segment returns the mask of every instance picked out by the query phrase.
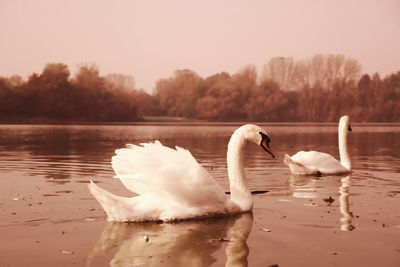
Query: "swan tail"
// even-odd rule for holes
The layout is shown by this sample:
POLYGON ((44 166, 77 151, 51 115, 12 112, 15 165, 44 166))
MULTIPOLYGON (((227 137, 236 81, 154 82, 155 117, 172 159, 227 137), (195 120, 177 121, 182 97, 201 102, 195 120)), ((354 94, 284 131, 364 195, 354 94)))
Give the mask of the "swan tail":
POLYGON ((293 169, 291 168, 296 169, 301 168, 305 168, 306 166, 302 164, 297 162, 291 158, 288 154, 285 154, 284 161, 285 164, 288 165, 291 170, 293 169))
POLYGON ((295 163, 288 154, 285 154, 284 161, 285 164, 289 166, 291 164, 295 164, 295 163))
POLYGON ((312 168, 308 166, 298 162, 294 160, 287 154, 285 154, 284 161, 284 163, 288 166, 291 171, 292 174, 311 175, 321 175, 321 172, 316 169, 312 168))
POLYGON ((106 214, 109 221, 128 221, 124 214, 129 214, 131 211, 127 202, 128 198, 120 197, 113 194, 103 189, 98 186, 91 180, 89 185, 88 183, 88 188, 91 193, 102 206, 106 214))

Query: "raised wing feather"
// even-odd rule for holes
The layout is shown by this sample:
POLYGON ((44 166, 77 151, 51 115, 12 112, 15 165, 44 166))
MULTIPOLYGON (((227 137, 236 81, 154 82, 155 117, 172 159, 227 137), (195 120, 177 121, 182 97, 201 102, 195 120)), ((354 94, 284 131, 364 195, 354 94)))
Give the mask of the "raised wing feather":
POLYGON ((140 195, 149 194, 156 194, 169 200, 173 200, 185 206, 201 206, 221 203, 225 203, 227 199, 221 187, 211 176, 195 159, 188 150, 178 147, 174 149, 164 146, 157 140, 153 143, 144 143, 139 146, 135 145, 129 145, 125 148, 116 150, 117 155, 112 158, 112 166, 116 174, 115 178, 120 178, 122 183, 130 190, 140 195))

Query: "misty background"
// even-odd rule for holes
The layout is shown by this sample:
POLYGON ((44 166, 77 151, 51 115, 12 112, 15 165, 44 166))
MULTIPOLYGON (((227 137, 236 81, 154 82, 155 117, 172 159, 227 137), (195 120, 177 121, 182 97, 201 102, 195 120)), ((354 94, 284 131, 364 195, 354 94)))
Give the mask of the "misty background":
POLYGON ((51 0, 0 0, 0 122, 93 121, 126 121, 159 120, 164 116, 213 121, 336 121, 341 113, 349 113, 356 121, 398 121, 398 72, 400 68, 400 2, 396 0, 350 0, 322 1, 318 0, 298 1, 294 0, 208 1, 172 0, 168 1, 86 0, 55 1, 51 0))

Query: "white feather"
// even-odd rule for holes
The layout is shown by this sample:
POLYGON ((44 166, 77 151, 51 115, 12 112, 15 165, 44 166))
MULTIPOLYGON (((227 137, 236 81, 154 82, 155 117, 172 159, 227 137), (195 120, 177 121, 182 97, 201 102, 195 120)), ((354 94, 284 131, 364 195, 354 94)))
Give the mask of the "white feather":
MULTIPOLYGON (((229 157, 228 166, 231 186, 236 194, 242 194, 231 200, 225 193, 223 189, 216 181, 196 160, 188 150, 178 147, 174 149, 162 145, 158 140, 152 143, 143 143, 139 145, 129 145, 125 148, 115 150, 116 154, 112 159, 112 166, 118 179, 130 190, 139 195, 131 198, 118 197, 98 187, 95 183, 91 182, 89 186, 90 191, 100 203, 111 221, 149 221, 160 220, 169 221, 208 216, 236 213, 251 210, 252 204, 251 195, 246 183, 243 169, 242 156, 229 157)), ((261 139, 260 132, 266 133, 260 127, 253 125, 245 125, 236 130, 231 139, 229 147, 238 147, 230 152, 242 154, 245 141, 260 143, 261 139)))
POLYGON ((332 156, 326 153, 319 152, 315 151, 300 151, 291 157, 286 154, 284 159, 284 163, 288 166, 293 174, 310 175, 319 175, 324 174, 328 175, 341 174, 351 172, 351 164, 347 146, 347 133, 349 126, 349 117, 346 115, 342 116, 339 122, 338 133, 339 144, 340 162, 332 156))

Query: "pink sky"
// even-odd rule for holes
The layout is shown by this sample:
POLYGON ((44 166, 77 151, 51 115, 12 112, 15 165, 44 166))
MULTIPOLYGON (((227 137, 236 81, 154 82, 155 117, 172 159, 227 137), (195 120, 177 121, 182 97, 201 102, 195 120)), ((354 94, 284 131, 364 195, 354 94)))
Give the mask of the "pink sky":
POLYGON ((296 59, 305 59, 317 54, 343 54, 357 59, 363 65, 363 73, 379 72, 383 76, 400 70, 400 0, 320 0, 288 1, 267 0, 253 1, 225 0, 198 1, 182 0, 138 1, 134 0, 118 1, 95 0, 91 1, 77 0, 0 0, 0 76, 20 75, 25 78, 33 72, 40 73, 46 63, 62 62, 68 65, 73 74, 81 63, 95 63, 100 69, 101 74, 118 73, 134 76, 137 87, 151 91, 158 79, 169 77, 176 69, 189 68, 203 77, 224 71, 232 74, 249 64, 254 64, 260 72, 263 65, 276 56, 292 57, 296 59))

